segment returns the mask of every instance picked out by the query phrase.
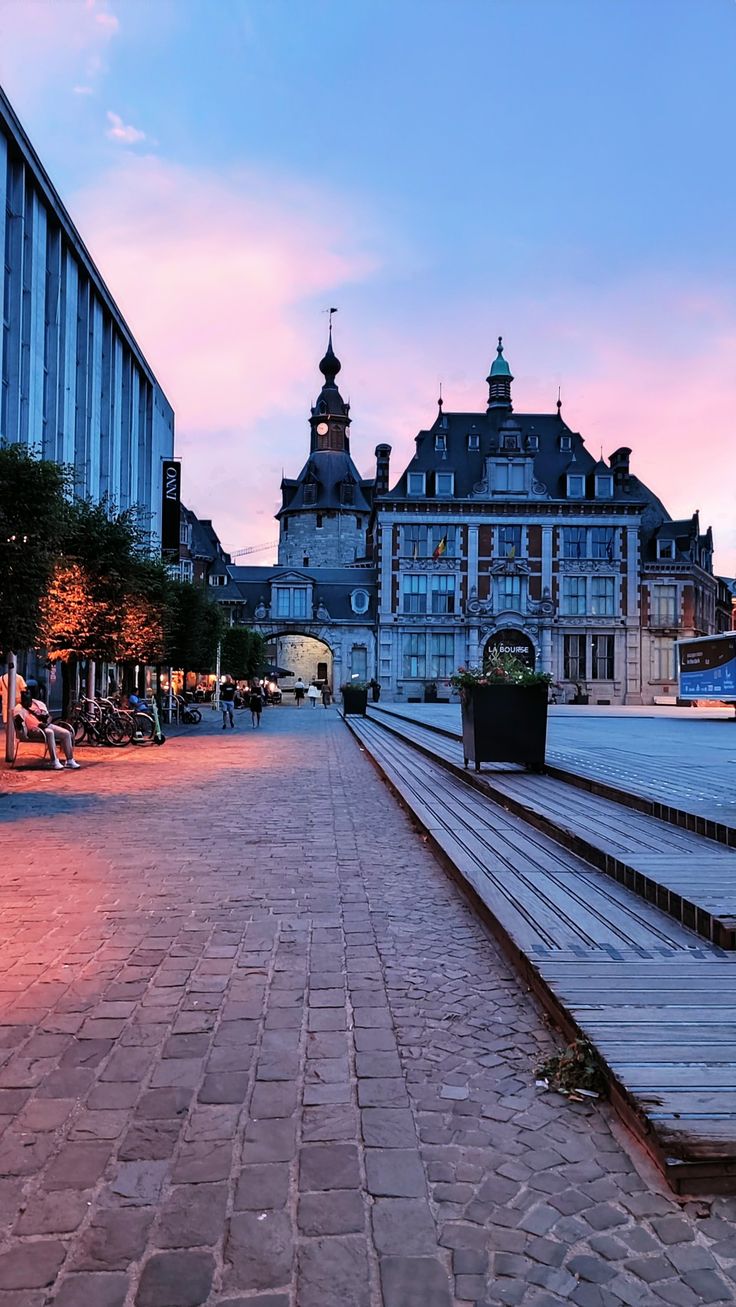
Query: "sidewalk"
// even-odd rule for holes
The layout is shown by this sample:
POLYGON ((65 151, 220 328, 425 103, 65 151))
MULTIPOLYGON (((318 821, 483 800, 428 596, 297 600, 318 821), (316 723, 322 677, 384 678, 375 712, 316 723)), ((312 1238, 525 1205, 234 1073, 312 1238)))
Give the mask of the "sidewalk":
POLYGON ((729 1302, 736 1296, 736 1199, 678 1203, 633 1148, 623 1149, 606 1105, 573 1104, 535 1089, 533 1069, 554 1045, 537 1008, 332 709, 267 709, 259 732, 239 713, 237 731, 222 733, 218 717, 168 740, 162 749, 80 752, 80 773, 15 772, 10 793, 0 799, 0 1216, 0 1307, 246 1307, 450 1307, 462 1303, 588 1307, 729 1302))

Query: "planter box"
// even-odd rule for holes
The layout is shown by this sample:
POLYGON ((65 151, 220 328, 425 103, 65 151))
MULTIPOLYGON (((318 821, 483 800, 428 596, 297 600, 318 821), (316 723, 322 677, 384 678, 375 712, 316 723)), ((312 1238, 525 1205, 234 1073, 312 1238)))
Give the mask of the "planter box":
POLYGON ((342 690, 343 706, 344 715, 366 715, 367 704, 368 700, 368 689, 358 689, 354 687, 347 687, 342 690))
POLYGON ((534 686, 507 685, 503 686, 478 686, 466 691, 462 704, 463 747, 465 766, 471 761, 478 772, 481 762, 504 762, 520 764, 539 771, 544 767, 547 721, 548 687, 544 685, 534 686))

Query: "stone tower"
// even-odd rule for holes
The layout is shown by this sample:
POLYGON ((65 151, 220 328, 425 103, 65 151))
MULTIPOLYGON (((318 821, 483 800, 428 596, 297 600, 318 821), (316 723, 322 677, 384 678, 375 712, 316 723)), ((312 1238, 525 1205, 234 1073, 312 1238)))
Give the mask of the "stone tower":
POLYGON ((343 399, 335 382, 342 365, 334 352, 330 327, 327 350, 319 365, 324 383, 310 415, 310 454, 297 479, 284 478, 281 483, 282 505, 277 515, 279 530, 278 564, 295 567, 344 567, 364 557, 373 486, 373 481, 363 481, 352 460, 349 447, 350 407, 343 399))

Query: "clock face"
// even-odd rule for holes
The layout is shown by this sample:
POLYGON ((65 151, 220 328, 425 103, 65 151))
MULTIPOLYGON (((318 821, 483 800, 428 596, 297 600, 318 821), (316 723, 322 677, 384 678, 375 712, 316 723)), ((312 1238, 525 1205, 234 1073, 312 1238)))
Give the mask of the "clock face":
POLYGON ((320 422, 317 426, 317 433, 320 435, 324 435, 328 433, 329 428, 327 422, 320 422))

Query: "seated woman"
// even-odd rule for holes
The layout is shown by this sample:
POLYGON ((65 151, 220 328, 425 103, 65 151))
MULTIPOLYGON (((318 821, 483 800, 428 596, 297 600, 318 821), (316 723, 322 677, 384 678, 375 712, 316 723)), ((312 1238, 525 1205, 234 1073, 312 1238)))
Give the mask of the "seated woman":
POLYGON ((22 690, 20 704, 16 706, 14 717, 19 721, 29 738, 45 738, 49 753, 51 767, 55 770, 63 770, 64 766, 59 759, 56 746, 60 744, 66 759, 66 769, 78 769, 80 765, 74 758, 74 741, 71 732, 65 728, 51 723, 46 705, 42 701, 32 698, 30 691, 22 690))

